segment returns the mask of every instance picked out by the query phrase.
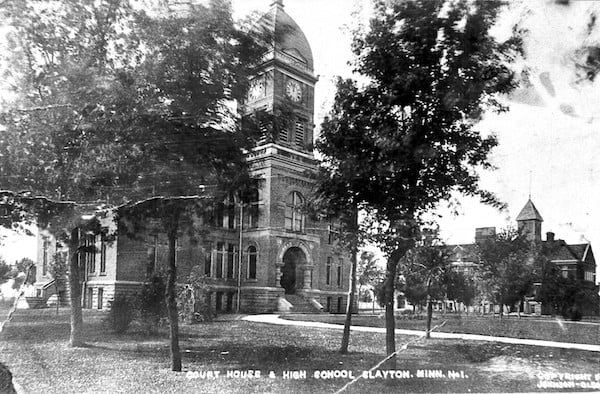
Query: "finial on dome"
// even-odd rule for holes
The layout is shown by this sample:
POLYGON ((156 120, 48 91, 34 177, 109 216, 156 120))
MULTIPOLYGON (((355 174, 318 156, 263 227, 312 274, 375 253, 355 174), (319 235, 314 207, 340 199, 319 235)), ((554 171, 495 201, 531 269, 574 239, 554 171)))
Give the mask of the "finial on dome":
POLYGON ((283 0, 274 0, 273 2, 272 0, 271 7, 275 6, 283 8, 284 7, 283 2, 283 0))

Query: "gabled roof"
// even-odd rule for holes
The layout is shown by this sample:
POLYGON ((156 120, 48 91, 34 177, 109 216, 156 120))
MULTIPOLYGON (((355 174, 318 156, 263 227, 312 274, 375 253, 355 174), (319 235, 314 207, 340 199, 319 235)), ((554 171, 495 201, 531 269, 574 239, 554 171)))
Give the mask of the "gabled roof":
POLYGON ((446 250, 450 257, 451 261, 456 262, 478 262, 479 260, 477 252, 477 244, 459 244, 457 245, 446 245, 446 250))
POLYGON ((534 220, 543 221, 543 219, 540 214, 531 200, 532 199, 529 199, 515 220, 519 221, 534 220))

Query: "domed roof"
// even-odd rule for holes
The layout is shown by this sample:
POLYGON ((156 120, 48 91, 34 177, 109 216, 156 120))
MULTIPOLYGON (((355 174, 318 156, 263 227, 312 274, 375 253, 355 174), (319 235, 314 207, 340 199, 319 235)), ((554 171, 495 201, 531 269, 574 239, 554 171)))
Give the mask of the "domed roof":
POLYGON ((273 36, 275 51, 290 56, 313 71, 313 57, 311 47, 302 30, 292 18, 285 12, 282 0, 274 0, 271 5, 271 10, 262 17, 259 21, 259 26, 267 30, 267 32, 273 36))

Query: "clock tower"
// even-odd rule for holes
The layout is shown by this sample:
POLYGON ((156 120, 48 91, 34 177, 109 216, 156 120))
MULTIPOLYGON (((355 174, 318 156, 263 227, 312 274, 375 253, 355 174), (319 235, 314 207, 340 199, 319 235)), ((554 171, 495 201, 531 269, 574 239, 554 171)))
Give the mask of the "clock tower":
POLYGON ((264 63, 260 66, 250 84, 249 92, 245 106, 245 113, 248 114, 256 110, 263 110, 277 115, 281 114, 287 126, 277 130, 277 134, 264 139, 260 144, 273 143, 285 148, 311 155, 312 150, 314 123, 314 90, 317 79, 314 75, 312 51, 305 35, 293 19, 285 12, 282 0, 272 1, 270 12, 264 15, 258 22, 259 28, 267 31, 271 38, 270 51, 266 54, 264 63))
POLYGON ((264 125, 267 133, 247 155, 252 173, 261 180, 254 202, 244 204, 246 211, 241 235, 245 254, 254 258, 256 268, 251 281, 245 280, 241 287, 241 309, 248 312, 281 309, 311 312, 320 311, 345 312, 348 287, 349 261, 335 246, 333 223, 314 220, 304 213, 304 203, 309 200, 314 189, 314 176, 318 164, 313 155, 314 105, 314 91, 317 80, 314 74, 313 55, 308 40, 296 22, 285 12, 283 0, 274 0, 270 9, 258 22, 257 29, 268 32, 271 39, 270 48, 251 80, 248 96, 243 108, 245 116, 260 109, 273 115, 273 125, 264 125))

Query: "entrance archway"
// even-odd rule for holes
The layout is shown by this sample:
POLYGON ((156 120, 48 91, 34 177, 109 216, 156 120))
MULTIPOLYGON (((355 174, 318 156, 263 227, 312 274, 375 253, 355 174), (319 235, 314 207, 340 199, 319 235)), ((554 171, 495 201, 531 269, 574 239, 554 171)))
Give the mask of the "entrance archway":
POLYGON ((296 247, 290 247, 285 253, 283 257, 283 262, 282 273, 280 283, 285 290, 285 294, 296 294, 297 271, 298 267, 306 264, 306 256, 300 248, 296 247))

